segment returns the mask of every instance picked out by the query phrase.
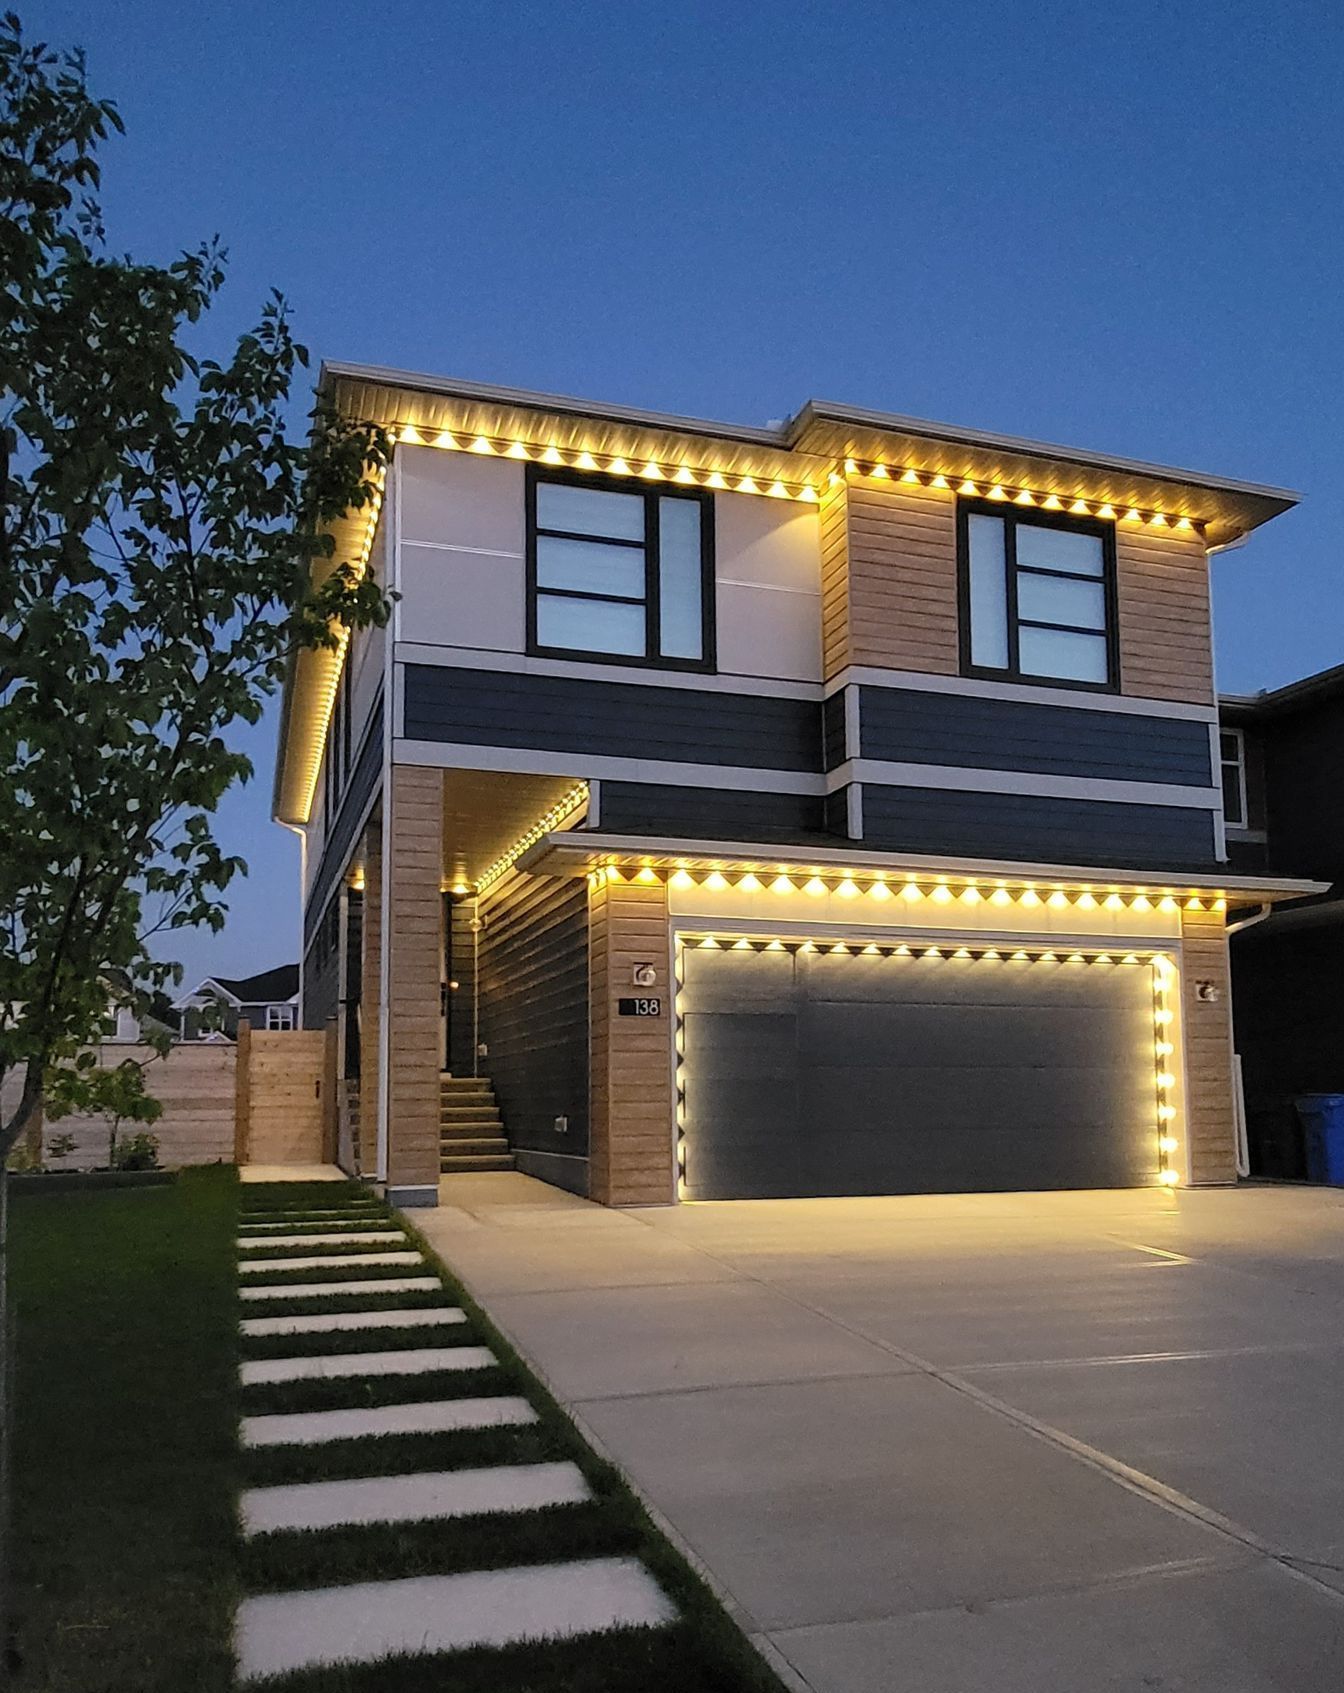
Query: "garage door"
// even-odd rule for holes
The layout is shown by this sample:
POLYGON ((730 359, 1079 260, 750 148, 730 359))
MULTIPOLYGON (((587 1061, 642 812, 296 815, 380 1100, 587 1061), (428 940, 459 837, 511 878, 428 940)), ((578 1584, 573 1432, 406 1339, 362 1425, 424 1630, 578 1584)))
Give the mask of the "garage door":
POLYGON ((1128 1186, 1153 1181, 1157 1165, 1152 977, 1144 965, 881 956, 767 950, 737 951, 686 949, 679 998, 685 1098, 685 1191, 690 1198, 784 1197, 1128 1186))

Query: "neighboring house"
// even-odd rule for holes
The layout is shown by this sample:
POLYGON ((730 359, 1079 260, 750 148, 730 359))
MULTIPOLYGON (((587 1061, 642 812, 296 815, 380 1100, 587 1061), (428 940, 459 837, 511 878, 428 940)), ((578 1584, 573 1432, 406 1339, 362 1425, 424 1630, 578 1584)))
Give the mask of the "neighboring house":
POLYGON ((1297 1179, 1305 1175, 1303 1143, 1293 1100, 1306 1092, 1344 1092, 1344 665, 1280 688, 1252 696, 1224 696, 1220 702, 1228 845, 1232 866, 1247 873, 1308 877, 1329 885, 1328 891, 1258 913, 1234 934, 1232 946, 1236 1039, 1243 1070, 1251 1173, 1297 1179))
POLYGON ((205 978, 197 987, 174 1002, 173 1010, 179 1014, 182 1038, 196 1040, 222 1037, 236 1038, 239 1022, 246 1019, 254 1030, 291 1030, 298 1023, 299 965, 289 963, 243 979, 205 978))
POLYGON ((1319 887, 1226 861, 1207 558, 1294 504, 1285 491, 813 401, 781 427, 740 427, 362 367, 327 365, 320 387, 341 410, 396 431, 383 498, 335 526, 336 546, 397 594, 390 627, 296 658, 286 689, 273 810, 305 834, 302 1022, 340 1020, 346 1080, 360 1082, 352 1155, 402 1203, 435 1203, 442 1151, 456 1168, 496 1162, 495 1098, 518 1167, 604 1202, 1232 1181, 1237 1161, 1226 915, 1319 887))

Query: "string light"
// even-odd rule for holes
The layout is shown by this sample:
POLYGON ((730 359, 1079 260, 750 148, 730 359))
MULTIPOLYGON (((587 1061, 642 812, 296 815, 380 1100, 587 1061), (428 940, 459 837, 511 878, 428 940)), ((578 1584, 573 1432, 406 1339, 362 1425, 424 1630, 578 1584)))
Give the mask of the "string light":
MULTIPOLYGON (((581 807, 586 806, 589 796, 588 784, 580 781, 570 789, 520 837, 484 871, 476 883, 475 890, 478 895, 483 893, 503 876, 526 851, 544 836, 557 828, 581 807)), ((637 879, 644 880, 644 871, 639 871, 637 879)), ((662 879, 653 871, 653 880, 662 879)))

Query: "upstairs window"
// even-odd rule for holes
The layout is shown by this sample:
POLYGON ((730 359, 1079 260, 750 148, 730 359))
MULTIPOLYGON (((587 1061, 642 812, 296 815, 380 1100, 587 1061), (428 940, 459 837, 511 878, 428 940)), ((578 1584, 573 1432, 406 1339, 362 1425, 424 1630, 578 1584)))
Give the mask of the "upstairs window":
POLYGON ((962 666, 965 673, 1114 690, 1118 683, 1114 575, 1114 532, 1108 524, 1020 515, 994 502, 961 501, 958 510, 962 666))
POLYGON ((288 1005, 269 1005, 266 1010, 266 1030, 271 1031, 291 1031, 294 1027, 294 1008, 288 1005))
POLYGON ((533 466, 528 477, 528 642, 531 653, 694 669, 713 668, 713 574, 712 498, 708 495, 541 471, 533 466))
POLYGON ((1222 729, 1219 735, 1224 818, 1227 827, 1244 828, 1247 824, 1245 736, 1240 729, 1222 729))

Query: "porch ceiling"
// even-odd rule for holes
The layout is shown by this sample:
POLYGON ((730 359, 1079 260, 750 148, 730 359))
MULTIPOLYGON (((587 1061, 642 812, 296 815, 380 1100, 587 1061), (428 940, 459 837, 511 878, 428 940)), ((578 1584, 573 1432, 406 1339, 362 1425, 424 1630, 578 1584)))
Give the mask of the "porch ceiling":
POLYGON ((444 772, 443 833, 443 875, 446 888, 469 886, 573 788, 578 777, 489 771, 449 770, 444 772))

